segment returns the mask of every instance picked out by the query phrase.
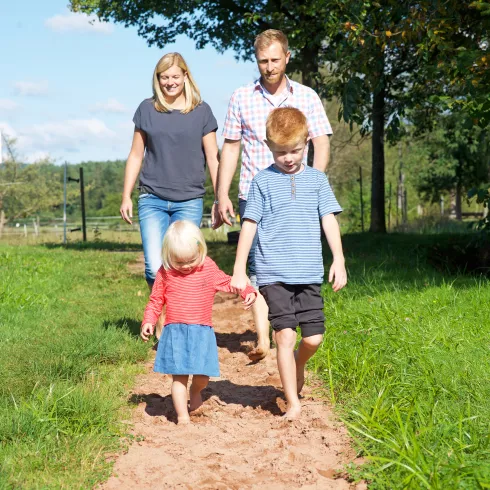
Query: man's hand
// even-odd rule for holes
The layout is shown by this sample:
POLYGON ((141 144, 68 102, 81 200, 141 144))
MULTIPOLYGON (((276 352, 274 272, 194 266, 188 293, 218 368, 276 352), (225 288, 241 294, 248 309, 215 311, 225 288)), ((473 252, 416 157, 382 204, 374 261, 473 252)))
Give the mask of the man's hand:
POLYGON ((334 259, 331 267, 329 273, 329 282, 332 283, 332 289, 336 292, 343 288, 347 283, 347 275, 345 267, 345 263, 343 259, 334 259))
POLYGON ((141 328, 140 332, 140 336, 144 342, 148 341, 150 336, 153 335, 154 330, 154 326, 150 323, 145 323, 141 328))
POLYGON ((228 212, 233 219, 235 216, 232 203, 228 196, 224 198, 220 197, 218 207, 218 211, 221 222, 226 224, 232 226, 231 220, 228 216, 228 212))

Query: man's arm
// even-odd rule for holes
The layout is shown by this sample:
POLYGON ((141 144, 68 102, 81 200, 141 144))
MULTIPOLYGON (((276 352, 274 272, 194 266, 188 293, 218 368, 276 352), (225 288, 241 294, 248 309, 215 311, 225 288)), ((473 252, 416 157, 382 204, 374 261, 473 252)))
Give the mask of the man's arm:
POLYGON ((218 206, 218 211, 213 228, 218 228, 223 222, 231 226, 232 225, 228 213, 233 217, 235 217, 232 203, 229 197, 229 192, 232 180, 236 170, 240 151, 241 140, 235 140, 225 139, 222 149, 219 167, 218 168, 218 188, 217 195, 219 203, 218 206))
POLYGON ((324 173, 329 163, 330 155, 330 140, 329 135, 325 134, 311 139, 314 147, 314 153, 313 168, 314 168, 324 173))

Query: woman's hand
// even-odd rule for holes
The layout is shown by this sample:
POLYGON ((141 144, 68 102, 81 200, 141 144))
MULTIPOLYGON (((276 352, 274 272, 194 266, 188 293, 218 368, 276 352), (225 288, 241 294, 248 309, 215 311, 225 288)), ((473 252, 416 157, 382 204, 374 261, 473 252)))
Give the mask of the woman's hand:
POLYGON ((247 295, 245 299, 242 303, 244 305, 244 309, 247 310, 255 303, 257 297, 257 293, 255 292, 254 292, 247 294, 247 295))
POLYGON ((123 197, 120 209, 120 213, 123 220, 130 224, 132 224, 132 219, 131 219, 133 216, 132 212, 133 208, 133 204, 131 198, 129 197, 123 197))
POLYGON ((154 326, 150 323, 145 323, 141 328, 140 332, 140 336, 144 342, 148 341, 150 336, 153 335, 154 330, 154 326))

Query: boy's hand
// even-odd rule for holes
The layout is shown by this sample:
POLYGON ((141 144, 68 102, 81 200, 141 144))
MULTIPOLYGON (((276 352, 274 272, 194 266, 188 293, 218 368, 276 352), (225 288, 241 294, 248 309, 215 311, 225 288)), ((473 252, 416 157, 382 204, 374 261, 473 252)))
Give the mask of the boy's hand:
POLYGON ((154 331, 154 326, 150 323, 145 323, 141 328, 140 332, 140 336, 144 342, 148 341, 150 336, 153 335, 154 331))
POLYGON ((242 273, 234 273, 233 275, 230 283, 230 287, 233 293, 238 294, 239 294, 245 289, 248 284, 248 278, 246 274, 242 273))
POLYGON ((331 267, 329 273, 329 282, 332 283, 332 289, 336 292, 343 288, 347 283, 347 275, 345 267, 345 263, 343 259, 334 259, 331 267))
POLYGON ((247 310, 255 303, 257 297, 257 293, 255 292, 247 294, 247 295, 245 299, 242 303, 244 305, 244 309, 247 310))

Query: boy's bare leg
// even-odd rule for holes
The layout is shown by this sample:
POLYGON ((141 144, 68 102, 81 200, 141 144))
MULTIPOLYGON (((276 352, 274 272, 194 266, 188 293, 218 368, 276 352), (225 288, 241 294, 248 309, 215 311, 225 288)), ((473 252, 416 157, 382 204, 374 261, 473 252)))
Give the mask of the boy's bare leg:
POLYGON ((301 405, 298 397, 297 388, 297 382, 296 365, 294 353, 294 348, 296 341, 296 330, 288 328, 276 332, 275 339, 277 346, 277 360, 279 372, 285 395, 287 402, 287 410, 284 416, 289 419, 295 419, 299 417, 301 412, 301 405))
POLYGON ((305 368, 306 363, 315 353, 318 349, 323 339, 323 334, 319 334, 303 338, 300 343, 297 350, 294 353, 296 364, 297 393, 300 394, 304 384, 305 368))
POLYGON ((173 375, 172 377, 173 381, 171 390, 174 407, 176 411, 177 415, 178 424, 188 424, 190 421, 187 405, 187 391, 188 375, 173 375))
POLYGON ((198 409, 202 404, 203 402, 201 393, 203 389, 207 387, 209 380, 209 376, 199 375, 193 375, 192 382, 190 388, 190 402, 189 411, 191 412, 198 409))
POLYGON ((252 350, 248 355, 250 359, 255 361, 260 360, 266 357, 270 349, 269 328, 268 311, 268 307, 262 295, 257 290, 257 298, 252 308, 253 317, 256 328, 258 340, 257 343, 257 347, 252 350))

